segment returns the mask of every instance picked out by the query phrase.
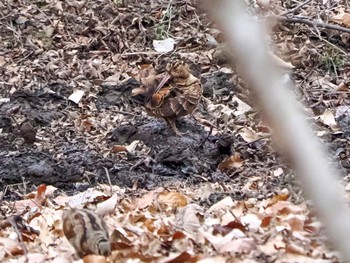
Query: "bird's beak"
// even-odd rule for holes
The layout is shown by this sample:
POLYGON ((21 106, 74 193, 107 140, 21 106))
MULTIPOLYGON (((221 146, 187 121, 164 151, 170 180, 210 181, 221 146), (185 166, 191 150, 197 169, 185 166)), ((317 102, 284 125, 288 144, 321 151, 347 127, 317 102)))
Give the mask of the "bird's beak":
POLYGON ((156 89, 155 93, 159 91, 166 83, 171 77, 172 76, 168 73, 167 74, 166 72, 164 77, 159 84, 156 89))

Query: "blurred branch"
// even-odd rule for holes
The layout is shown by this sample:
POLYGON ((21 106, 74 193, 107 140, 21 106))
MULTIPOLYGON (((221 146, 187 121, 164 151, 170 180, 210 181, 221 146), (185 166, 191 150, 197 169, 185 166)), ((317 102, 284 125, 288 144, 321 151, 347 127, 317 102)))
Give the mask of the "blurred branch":
POLYGON ((350 262, 350 209, 343 204, 342 199, 344 192, 337 183, 337 171, 331 167, 326 158, 325 149, 315 137, 314 133, 306 122, 305 117, 301 112, 291 92, 292 87, 287 87, 268 54, 266 36, 262 27, 246 13, 246 6, 239 0, 203 0, 204 7, 220 27, 227 39, 229 45, 232 50, 236 60, 243 72, 243 76, 248 81, 256 95, 257 100, 274 131, 274 135, 282 149, 286 150, 287 155, 292 161, 294 167, 303 184, 304 192, 311 196, 318 213, 335 245, 344 257, 343 261, 350 262))

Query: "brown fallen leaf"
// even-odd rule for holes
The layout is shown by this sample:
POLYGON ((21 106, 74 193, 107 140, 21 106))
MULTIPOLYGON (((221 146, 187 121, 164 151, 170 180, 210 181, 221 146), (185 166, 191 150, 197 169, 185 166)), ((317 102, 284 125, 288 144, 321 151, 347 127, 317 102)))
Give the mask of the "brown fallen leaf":
POLYGON ((244 163, 244 162, 241 158, 240 154, 236 152, 233 155, 227 158, 219 164, 218 169, 222 172, 226 170, 229 170, 233 168, 237 168, 241 167, 244 163))
POLYGON ((160 205, 166 208, 174 208, 186 206, 188 203, 187 198, 183 195, 179 193, 175 192, 171 192, 165 191, 158 195, 157 201, 158 201, 160 205))
POLYGON ((104 256, 96 255, 88 255, 84 257, 83 258, 83 262, 86 263, 106 263, 108 262, 106 258, 104 256))
POLYGON ((5 251, 6 254, 13 255, 22 255, 24 252, 23 248, 20 244, 20 243, 16 241, 9 238, 4 238, 0 237, 0 251, 5 251))

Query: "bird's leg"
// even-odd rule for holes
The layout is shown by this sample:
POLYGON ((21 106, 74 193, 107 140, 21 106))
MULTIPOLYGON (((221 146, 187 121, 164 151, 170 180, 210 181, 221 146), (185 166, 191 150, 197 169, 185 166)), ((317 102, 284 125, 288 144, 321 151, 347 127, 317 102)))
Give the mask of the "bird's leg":
POLYGON ((181 136, 185 134, 187 133, 185 132, 186 133, 182 133, 177 129, 176 124, 174 119, 169 119, 165 118, 165 119, 168 124, 172 129, 177 136, 181 136))

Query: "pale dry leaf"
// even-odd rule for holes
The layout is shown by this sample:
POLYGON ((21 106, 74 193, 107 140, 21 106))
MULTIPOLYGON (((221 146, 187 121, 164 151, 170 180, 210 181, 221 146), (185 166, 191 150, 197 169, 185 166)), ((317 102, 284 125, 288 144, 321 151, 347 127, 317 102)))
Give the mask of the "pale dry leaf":
POLYGON ((221 225, 227 225, 232 222, 236 220, 234 219, 236 219, 234 215, 231 211, 230 209, 230 211, 226 211, 221 217, 221 225))
POLYGON ((331 129, 335 131, 339 129, 338 125, 336 121, 333 113, 331 109, 326 109, 324 113, 319 117, 322 122, 326 125, 328 125, 331 129))
MULTIPOLYGON (((219 70, 219 71, 224 73, 227 74, 233 74, 233 72, 232 68, 226 67, 221 67, 219 70)), ((234 96, 233 99, 238 97, 234 96)))
POLYGON ((53 28, 55 27, 50 26, 46 26, 45 28, 44 26, 44 31, 46 36, 49 38, 51 38, 53 35, 55 29, 53 28))
POLYGON ((344 91, 345 92, 349 91, 349 89, 347 85, 348 84, 346 84, 343 82, 342 82, 338 84, 337 91, 344 91))
POLYGON ((242 224, 243 224, 249 228, 249 230, 256 232, 258 230, 260 226, 262 221, 256 214, 253 214, 249 213, 251 214, 246 214, 241 217, 240 220, 242 224))
POLYGON ((227 209, 231 207, 234 207, 235 203, 234 202, 230 196, 228 196, 218 202, 212 205, 208 210, 208 212, 212 212, 224 209, 227 209))
POLYGON ((85 92, 83 90, 75 89, 72 94, 68 97, 69 100, 75 102, 73 103, 79 104, 80 101, 84 95, 85 92))
POLYGON ((159 193, 163 192, 164 190, 165 189, 161 187, 159 188, 149 192, 148 193, 144 195, 136 201, 138 208, 143 209, 153 204, 157 197, 159 193))
POLYGON ((0 105, 4 103, 6 103, 10 101, 10 98, 0 98, 0 105))
POLYGON ((248 252, 254 248, 256 247, 256 243, 254 239, 252 238, 247 238, 243 232, 238 229, 234 229, 224 236, 216 235, 214 235, 208 231, 203 231, 205 230, 200 229, 201 234, 209 241, 218 252, 222 253, 226 252, 237 253, 248 252))
POLYGON ((196 233, 201 225, 201 222, 200 217, 203 217, 204 213, 203 208, 196 204, 190 204, 180 209, 178 213, 176 215, 176 223, 185 231, 193 235, 196 233))
POLYGON ((227 259, 225 257, 221 256, 213 256, 215 257, 210 257, 198 260, 197 263, 223 263, 227 262, 227 259))
POLYGON ((290 62, 286 62, 282 59, 273 53, 271 52, 269 52, 270 55, 272 59, 274 64, 275 64, 281 69, 285 71, 288 71, 295 68, 290 62))
POLYGON ((68 203, 68 206, 74 208, 83 205, 87 203, 93 203, 96 199, 107 196, 106 194, 100 191, 98 191, 93 188, 89 188, 84 192, 78 194, 71 197, 68 203))
POLYGON ((260 138, 259 134, 254 131, 254 130, 249 127, 245 127, 241 129, 238 134, 242 137, 245 142, 250 143, 259 139, 260 138))
POLYGON ((64 206, 73 198, 70 196, 64 195, 60 195, 53 199, 56 204, 60 206, 64 206))
POLYGON ((153 47, 155 51, 164 53, 169 52, 173 50, 174 50, 175 40, 171 38, 167 38, 163 40, 153 40, 153 47))
POLYGON ((113 75, 106 78, 101 85, 103 86, 101 87, 109 87, 118 85, 120 82, 120 78, 122 73, 121 72, 117 72, 117 73, 113 75))
POLYGON ((5 58, 6 57, 0 56, 0 67, 3 67, 7 62, 5 58))
POLYGON ((332 84, 332 80, 330 76, 328 75, 323 76, 325 77, 319 78, 317 80, 317 84, 321 86, 322 88, 327 89, 334 91, 336 91, 338 87, 339 86, 333 83, 332 84))
POLYGON ((248 253, 256 248, 256 241, 252 238, 240 238, 238 239, 234 239, 230 241, 225 244, 218 250, 220 253, 229 252, 233 254, 238 253, 248 253))
POLYGON ((232 102, 236 104, 236 110, 234 114, 235 116, 239 116, 251 110, 252 108, 248 104, 244 102, 240 99, 238 97, 234 96, 233 98, 232 96, 232 102))
POLYGON ((281 176, 281 174, 282 176, 284 172, 282 168, 277 168, 277 169, 273 171, 273 175, 277 177, 281 176))
POLYGON ((115 209, 118 201, 119 199, 118 195, 113 195, 108 199, 102 202, 97 204, 95 211, 98 215, 102 216, 115 213, 115 209))

